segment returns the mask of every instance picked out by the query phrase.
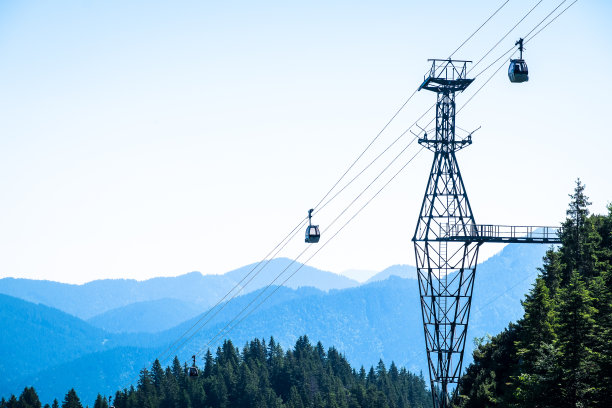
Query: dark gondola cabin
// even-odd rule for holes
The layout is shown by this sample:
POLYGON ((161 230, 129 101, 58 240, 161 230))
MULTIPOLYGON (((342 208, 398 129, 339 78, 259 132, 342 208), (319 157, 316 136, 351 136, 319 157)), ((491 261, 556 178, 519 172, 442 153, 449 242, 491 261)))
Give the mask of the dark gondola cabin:
POLYGON ((198 370, 195 363, 195 355, 192 356, 193 360, 193 365, 187 369, 187 373, 188 377, 198 377, 198 370))
POLYGON ((314 225, 309 225, 306 230, 305 238, 305 242, 308 243, 318 243, 320 238, 320 232, 318 226, 314 225))
POLYGON ((511 82, 515 83, 519 83, 528 81, 529 77, 528 76, 528 69, 527 65, 525 61, 521 59, 512 59, 508 71, 508 75, 511 82))
POLYGON ((529 81, 528 72, 528 68, 526 63, 523 57, 523 49, 524 51, 523 43, 523 39, 521 38, 514 44, 519 46, 520 55, 520 59, 511 59, 510 64, 508 70, 508 74, 509 78, 512 83, 520 83, 529 81))
POLYGON ((198 372, 197 368, 192 366, 188 368, 188 376, 191 377, 196 377, 198 376, 198 372))
POLYGON ((305 236, 305 242, 308 243, 318 243, 320 238, 320 233, 318 225, 312 225, 311 221, 313 209, 310 209, 308 214, 309 220, 309 224, 306 229, 305 236))

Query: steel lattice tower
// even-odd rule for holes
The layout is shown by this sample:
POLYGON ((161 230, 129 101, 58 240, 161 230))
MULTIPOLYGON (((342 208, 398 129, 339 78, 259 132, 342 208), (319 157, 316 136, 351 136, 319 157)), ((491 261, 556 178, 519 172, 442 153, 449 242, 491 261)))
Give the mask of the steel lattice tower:
POLYGON ((457 140, 455 132, 455 95, 465 90, 474 79, 467 79, 467 61, 450 60, 432 60, 432 68, 420 88, 432 91, 437 93, 435 135, 429 138, 426 133, 418 142, 435 153, 413 240, 416 260, 426 348, 434 407, 448 407, 450 403, 449 384, 458 383, 461 372, 477 264, 479 246, 485 242, 515 242, 558 243, 557 228, 543 227, 523 227, 476 224, 458 164, 455 152, 472 143, 471 136, 457 140))

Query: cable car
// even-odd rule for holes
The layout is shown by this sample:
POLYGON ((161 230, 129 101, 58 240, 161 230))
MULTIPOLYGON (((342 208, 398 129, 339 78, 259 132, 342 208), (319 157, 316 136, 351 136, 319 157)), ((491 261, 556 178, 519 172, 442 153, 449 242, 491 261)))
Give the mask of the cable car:
POLYGON ((523 58, 522 54, 524 49, 523 44, 523 38, 520 38, 514 45, 519 45, 520 57, 519 59, 511 59, 510 64, 508 70, 508 74, 509 78, 512 83, 518 83, 527 82, 529 78, 528 75, 528 68, 526 63, 523 58))
POLYGON ((312 225, 311 220, 314 209, 310 209, 308 213, 309 223, 309 224, 306 229, 305 236, 305 242, 308 243, 318 243, 320 238, 320 234, 319 227, 318 225, 312 225))
POLYGON ((194 355, 192 356, 193 360, 193 365, 187 369, 187 373, 189 377, 198 377, 198 370, 196 366, 196 356, 194 355))

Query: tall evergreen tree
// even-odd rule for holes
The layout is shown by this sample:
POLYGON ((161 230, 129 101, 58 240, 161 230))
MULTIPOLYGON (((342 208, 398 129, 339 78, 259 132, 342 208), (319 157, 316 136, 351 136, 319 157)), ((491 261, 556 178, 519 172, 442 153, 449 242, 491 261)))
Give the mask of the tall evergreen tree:
MULTIPOLYGON (((592 358, 593 332, 595 322, 593 318, 596 312, 592 298, 584 282, 578 273, 574 272, 570 277, 569 285, 560 291, 559 323, 557 332, 559 340, 560 362, 563 369, 563 383, 562 390, 564 397, 564 406, 574 407, 588 402, 592 399, 590 385, 594 382, 588 377, 596 367, 592 358)), ((586 406, 592 405, 587 403, 586 406)))
POLYGON ((83 408, 83 407, 78 396, 76 392, 72 387, 65 396, 64 400, 62 403, 62 408, 83 408))
POLYGON ((36 392, 33 387, 25 387, 25 388, 19 398, 19 404, 21 408, 41 408, 42 405, 36 392))
POLYGON ((98 393, 96 399, 94 403, 94 408, 108 408, 108 404, 106 398, 99 394, 98 393))
POLYGON ((549 290, 542 278, 537 278, 533 288, 522 303, 524 310, 524 316, 519 322, 518 338, 516 346, 518 355, 527 369, 532 368, 536 360, 539 350, 543 345, 552 344, 555 339, 554 327, 555 321, 555 316, 552 302, 549 295, 549 290))
POLYGON ((566 266, 563 280, 567 282, 572 271, 577 270, 581 273, 585 272, 586 257, 584 244, 589 234, 587 220, 589 213, 588 207, 591 203, 585 193, 585 186, 580 179, 577 179, 574 193, 569 195, 571 199, 567 211, 567 218, 563 225, 561 237, 563 246, 562 255, 562 261, 566 266))

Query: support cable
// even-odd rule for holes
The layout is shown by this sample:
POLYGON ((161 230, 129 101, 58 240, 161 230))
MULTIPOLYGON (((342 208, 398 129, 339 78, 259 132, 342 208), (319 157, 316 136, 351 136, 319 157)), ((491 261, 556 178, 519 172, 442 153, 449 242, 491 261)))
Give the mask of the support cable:
POLYGON ((225 329, 229 327, 242 312, 237 315, 236 318, 231 321, 195 355, 201 355, 204 349, 214 343, 220 336, 224 336, 228 334, 240 324, 248 317, 292 277, 315 256, 329 243, 358 215, 407 167, 425 148, 421 147, 383 186, 379 190, 349 219, 302 264, 290 275, 267 296, 252 309, 241 319, 237 322, 228 330, 224 332, 225 329))
POLYGON ((465 40, 454 51, 449 55, 448 59, 450 60, 455 53, 460 49, 477 33, 505 6, 510 0, 506 0, 495 12, 491 15, 465 40))
MULTIPOLYGON (((212 307, 207 310, 197 321, 169 346, 161 353, 156 358, 157 360, 164 359, 168 357, 167 353, 173 349, 184 338, 203 320, 231 294, 236 288, 240 286, 240 290, 234 294, 230 300, 234 298, 237 294, 241 292, 244 288, 257 274, 263 270, 274 256, 278 254, 287 244, 296 231, 300 229, 304 224, 307 218, 306 216, 289 233, 258 263, 238 282, 212 307), (276 249, 278 251, 269 259, 268 259, 264 265, 245 285, 241 286, 245 279, 249 277, 276 249)), ((197 333, 200 329, 196 329, 189 337, 178 346, 175 348, 180 348, 197 333)), ((218 312, 224 308, 227 302, 205 322, 202 327, 212 319, 218 312)))
POLYGON ((417 87, 405 102, 401 106, 395 113, 391 118, 379 132, 370 142, 366 147, 353 162, 342 175, 334 184, 329 190, 313 208, 316 209, 335 188, 340 182, 355 165, 380 136, 414 96, 419 90, 417 87))
MULTIPOLYGON (((528 42, 543 30, 551 23, 568 9, 575 3, 579 0, 575 0, 571 4, 560 13, 556 16, 543 27, 535 34, 532 37, 528 38, 527 37, 549 18, 556 10, 564 4, 568 0, 563 0, 535 26, 525 35, 522 37, 525 38, 524 45, 528 42)), ((477 74, 475 75, 475 79, 479 77, 483 73, 513 50, 515 49, 514 46, 505 52, 499 57, 485 68, 477 74)), ((469 70, 471 71, 475 66, 475 65, 469 70)))
POLYGON ((468 72, 471 71, 482 62, 482 60, 486 58, 508 35, 523 21, 524 21, 527 16, 541 4, 543 0, 539 0, 512 28, 481 58, 472 66, 468 72))
MULTIPOLYGON (((264 262, 264 260, 261 261, 246 275, 221 299, 211 308, 186 331, 184 335, 173 343, 171 347, 176 346, 176 349, 179 349, 195 336, 195 334, 208 324, 211 320, 221 312, 230 301, 240 294, 243 290, 262 270, 266 268, 270 261, 275 258, 282 249, 287 245, 290 240, 287 240, 286 237, 283 244, 263 265, 245 284, 241 286, 242 283, 258 266, 264 262), (176 345, 184 336, 206 318, 210 313, 214 309, 221 304, 234 289, 240 285, 240 289, 235 293, 232 296, 228 301, 224 303, 204 322, 180 344, 176 345)), ((294 231, 302 227, 305 223, 306 217, 294 229, 288 236, 293 234, 294 231)), ((264 259, 268 258, 271 254, 269 253, 264 259)), ((166 359, 168 356, 164 356, 166 359)), ((169 347, 166 351, 171 348, 169 347)))
POLYGON ((545 29, 553 22, 564 13, 578 1, 579 0, 574 0, 573 2, 564 9, 556 16, 543 27, 539 30, 532 36, 525 41, 524 43, 528 43, 529 41, 535 37, 542 31, 545 29))
MULTIPOLYGON (((375 179, 370 182, 368 186, 359 193, 353 200, 329 225, 326 229, 327 230, 338 221, 341 216, 351 207, 390 167, 412 144, 415 139, 412 139, 395 157, 376 177, 375 179)), ((232 323, 246 310, 286 272, 307 250, 312 247, 308 246, 282 271, 276 276, 272 282, 271 282, 246 306, 214 337, 216 337, 232 323)), ((304 264, 298 268, 299 271, 304 264)), ((201 349, 197 356, 203 351, 201 349)), ((312 256, 308 259, 308 260, 312 259, 312 256)), ((406 167, 405 164, 402 169, 406 167)), ((211 343, 208 343, 205 347, 211 343)), ((283 284, 287 281, 286 279, 283 284)))

